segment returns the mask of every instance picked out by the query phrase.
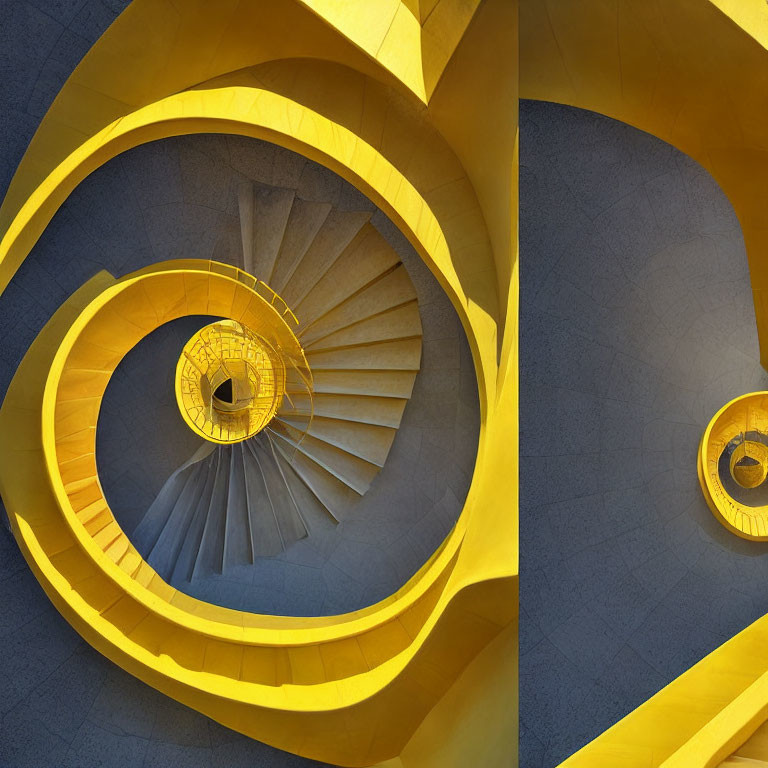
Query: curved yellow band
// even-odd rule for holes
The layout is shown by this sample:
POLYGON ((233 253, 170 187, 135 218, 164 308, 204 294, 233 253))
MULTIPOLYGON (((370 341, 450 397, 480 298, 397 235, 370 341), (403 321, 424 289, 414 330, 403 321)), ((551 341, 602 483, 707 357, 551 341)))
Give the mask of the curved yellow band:
POLYGON ((100 402, 112 371, 130 348, 159 324, 185 314, 225 315, 253 325, 270 320, 264 299, 234 277, 197 261, 197 269, 163 263, 102 287, 77 313, 78 295, 58 311, 24 359, 0 414, 0 454, 4 456, 2 491, 17 538, 47 593, 70 622, 103 653, 138 676, 231 727, 285 749, 341 764, 362 765, 396 754, 419 721, 466 662, 508 622, 512 601, 502 582, 471 585, 456 569, 469 516, 465 515, 434 557, 403 589, 379 605, 347 615, 323 618, 264 617, 214 606, 191 598, 170 587, 144 562, 116 523, 100 488, 95 461, 95 434, 100 402), (17 446, 11 420, 43 418, 37 446, 17 446), (409 717, 387 719, 382 742, 372 746, 369 738, 384 710, 395 706, 409 717), (350 716, 361 725, 349 730, 350 716), (455 640, 460 625, 461 644, 455 640))
MULTIPOLYGON (((70 333, 93 299, 113 294, 102 277, 60 310, 35 343, 18 371, 0 414, 0 488, 24 554, 56 606, 92 645, 144 681, 228 726, 283 749, 341 765, 367 765, 399 755, 412 734, 475 656, 513 620, 516 610, 516 436, 517 432, 516 337, 512 311, 499 371, 498 293, 516 298, 516 271, 509 263, 509 284, 498 285, 488 246, 488 233, 475 194, 455 158, 429 134, 399 139, 397 160, 343 124, 280 94, 251 84, 207 87, 175 94, 133 111, 95 133, 63 160, 28 198, 0 241, 0 286, 7 283, 59 206, 82 179, 110 158, 140 143, 173 135, 209 131, 236 133, 273 141, 328 166, 366 193, 402 230, 439 279, 457 309, 472 348, 478 377, 482 420, 475 476, 462 517, 440 550, 399 592, 377 605, 352 614, 318 619, 254 616, 211 606, 176 593, 142 562, 130 573, 132 554, 111 525, 92 533, 78 517, 65 486, 79 478, 52 481, 60 473, 58 455, 49 481, 44 462, 56 445, 41 443, 42 384, 60 345, 76 341, 70 333), (429 184, 414 181, 428 167, 429 184)), ((503 237, 513 242, 514 226, 507 226, 505 198, 499 196, 503 237)), ((56 419, 58 404, 48 402, 45 420, 56 419)), ((65 384, 62 346, 60 384, 65 384)))
POLYGON ((697 465, 700 484, 708 505, 715 516, 728 530, 743 538, 758 540, 768 540, 768 506, 749 506, 733 498, 724 487, 719 474, 719 460, 728 443, 741 434, 754 430, 768 434, 768 392, 756 392, 743 395, 724 405, 715 415, 705 429, 699 447, 697 465))

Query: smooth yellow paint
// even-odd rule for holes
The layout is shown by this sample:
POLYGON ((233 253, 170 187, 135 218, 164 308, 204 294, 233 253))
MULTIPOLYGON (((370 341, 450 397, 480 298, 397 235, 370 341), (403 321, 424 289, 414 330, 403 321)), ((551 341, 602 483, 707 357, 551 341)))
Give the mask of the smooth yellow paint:
MULTIPOLYGON (((233 320, 226 319, 205 326, 194 334, 186 343, 177 362, 175 378, 175 394, 180 413, 187 426, 196 434, 211 442, 225 444, 240 442, 253 436, 265 428, 275 415, 286 392, 286 369, 292 362, 287 350, 302 348, 286 323, 272 325, 282 331, 282 337, 266 338, 252 329, 233 320), (233 402, 218 402, 215 391, 228 378, 231 382, 233 402)), ((297 370, 300 377, 310 370, 302 351, 297 370)), ((304 382, 311 401, 311 377, 304 382)), ((271 311, 276 312, 272 305, 264 301, 271 311)))
POLYGON ((753 37, 763 48, 768 48, 768 3, 761 2, 761 0, 708 0, 736 23, 748 34, 753 37))
MULTIPOLYGON (((491 242, 498 289, 498 312, 501 319, 517 316, 516 292, 511 287, 516 284, 512 274, 517 267, 518 234, 517 229, 517 165, 518 84, 515 70, 498 69, 498 53, 503 50, 512 62, 517 59, 517 4, 503 0, 487 0, 476 13, 430 101, 430 112, 437 127, 457 154, 477 195, 491 242), (477 119, 489 110, 492 104, 491 118, 477 119), (508 164, 499 164, 499 157, 509 158, 508 164)), ((500 333, 497 339, 502 379, 507 375, 507 365, 515 366, 517 330, 516 324, 509 324, 510 334, 505 338, 500 333)))
POLYGON ((400 0, 368 0, 364 3, 349 2, 345 0, 300 0, 309 8, 372 58, 376 60, 391 72, 422 100, 427 101, 421 59, 421 25, 410 9, 400 0))
POLYGON ((468 766, 482 766, 486 768, 509 768, 512 756, 516 752, 518 735, 516 702, 514 694, 517 683, 517 637, 513 626, 507 626, 467 667, 446 694, 427 716, 400 754, 402 768, 464 768, 468 766))
POLYGON ((744 742, 738 746, 732 754, 728 756, 725 761, 719 764, 718 768, 729 768, 729 766, 740 765, 746 768, 750 765, 754 768, 764 768, 768 763, 768 721, 764 721, 744 742), (750 760, 757 762, 749 763, 750 760), (747 765, 743 766, 746 761, 747 765))
MULTIPOLYGON (((41 124, 0 209, 0 286, 6 285, 68 193, 92 170, 131 146, 165 136, 206 131, 231 132, 271 140, 329 166, 368 194, 406 234, 448 293, 466 329, 478 375, 482 422, 475 475, 461 518, 439 551, 403 588, 383 602, 352 614, 317 619, 243 614, 196 601, 166 585, 127 542, 103 499, 91 457, 100 397, 120 357, 156 324, 189 311, 237 316, 222 306, 203 308, 204 284, 226 286, 218 300, 231 295, 231 276, 193 274, 200 265, 179 264, 141 271, 108 287, 86 306, 67 304, 53 317, 20 365, 0 414, 0 486, 21 550, 56 606, 90 643, 139 678, 230 727, 290 751, 342 765, 367 765, 398 756, 417 728, 481 650, 515 622, 517 593, 516 170, 515 69, 502 31, 515 4, 502 0, 486 0, 475 28, 475 2, 426 1, 416 14, 412 2, 396 6, 384 36, 386 2, 365 4, 367 14, 342 34, 325 12, 334 4, 315 3, 311 10, 297 0, 263 0, 259 3, 135 0, 78 66, 41 124), (482 95, 503 99, 503 121, 494 126, 476 118, 482 95), (460 120, 446 116, 449 101, 461 113, 460 120), (359 35, 372 33, 375 56, 359 35), (427 88, 441 90, 432 109, 427 88), (482 49, 482 30, 496 30, 482 49), (419 36, 410 16, 423 26, 419 36)), ((477 672, 460 684, 496 715, 472 720, 467 738, 443 745, 442 758, 465 754, 466 745, 497 740, 486 735, 501 721, 487 675, 477 672)), ((428 750, 438 731, 427 727, 417 749, 428 750)))

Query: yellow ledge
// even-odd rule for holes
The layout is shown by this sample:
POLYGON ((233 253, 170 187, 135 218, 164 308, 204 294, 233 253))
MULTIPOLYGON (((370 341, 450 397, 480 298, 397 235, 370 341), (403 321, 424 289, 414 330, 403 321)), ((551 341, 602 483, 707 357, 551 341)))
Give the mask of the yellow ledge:
POLYGON ((139 556, 115 521, 101 490, 95 466, 95 436, 100 402, 112 372, 129 349, 161 323, 186 314, 222 315, 253 325, 280 319, 263 297, 222 269, 209 271, 204 261, 195 269, 162 264, 105 286, 106 276, 96 277, 58 311, 29 350, 13 381, 0 414, 0 488, 21 549, 52 601, 76 629, 104 654, 145 681, 232 728, 291 752, 342 765, 368 765, 398 755, 417 726, 470 660, 508 624, 513 614, 514 581, 498 567, 499 578, 478 582, 479 571, 463 551, 464 537, 472 522, 473 501, 440 550, 405 587, 379 605, 346 615, 323 618, 260 616, 214 606, 183 595, 164 582, 139 556))

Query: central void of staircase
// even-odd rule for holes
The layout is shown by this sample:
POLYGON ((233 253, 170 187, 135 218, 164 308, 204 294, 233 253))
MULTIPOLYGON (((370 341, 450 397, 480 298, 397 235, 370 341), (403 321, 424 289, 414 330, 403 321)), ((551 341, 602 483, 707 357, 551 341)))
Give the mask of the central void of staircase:
POLYGON ((280 295, 298 319, 297 334, 313 375, 313 392, 308 394, 304 380, 289 370, 285 398, 275 417, 259 435, 234 445, 203 444, 167 481, 132 534, 136 548, 165 580, 174 583, 225 574, 282 552, 310 532, 305 516, 317 513, 318 506, 334 524, 349 517, 385 463, 421 364, 422 328, 415 289, 396 251, 370 222, 371 212, 338 210, 328 203, 301 200, 294 190, 254 183, 240 185, 238 197, 242 242, 242 268, 280 295), (301 483, 317 503, 303 510, 296 484, 301 483))
MULTIPOLYGON (((181 418, 174 391, 175 364, 193 333, 223 316, 184 317, 159 327, 126 355, 110 379, 99 415, 96 450, 99 479, 119 526, 176 590, 206 602, 258 614, 323 617, 357 610, 389 597, 404 585, 439 548, 461 513, 473 474, 480 422, 475 367, 458 315, 438 281, 397 227, 353 186, 316 162, 264 141, 225 134, 200 134, 163 139, 130 149, 82 182, 80 191, 119 217, 121 237, 130 237, 129 260, 114 259, 113 274, 125 274, 167 259, 211 260, 244 270, 280 293, 300 320, 289 325, 303 347, 314 379, 313 402, 289 380, 290 396, 260 440, 274 458, 258 467, 278 480, 259 496, 260 475, 253 472, 257 489, 229 518, 239 533, 226 555, 206 548, 224 540, 215 514, 204 540, 200 532, 202 474, 231 466, 231 455, 194 466, 194 455, 204 442, 181 418), (191 529, 186 551, 171 531, 180 519, 191 529), (204 545, 197 570, 185 570, 183 560, 204 545), (189 479, 186 504, 174 505, 189 479), (259 517, 246 503, 258 497, 259 517), (288 524, 295 519, 294 503, 304 526, 288 524), (278 516, 268 529, 270 504, 278 516), (307 412, 314 409, 309 433, 307 412)), ((56 237, 66 237, 73 255, 61 275, 88 273, 100 256, 86 235, 88 220, 60 220, 56 237)))

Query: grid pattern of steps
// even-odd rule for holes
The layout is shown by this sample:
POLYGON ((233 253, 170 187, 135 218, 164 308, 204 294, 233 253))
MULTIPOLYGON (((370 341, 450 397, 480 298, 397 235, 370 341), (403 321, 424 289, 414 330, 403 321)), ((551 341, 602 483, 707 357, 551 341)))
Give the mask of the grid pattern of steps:
POLYGON ((282 458, 276 453, 269 437, 262 434, 250 440, 231 445, 217 445, 206 443, 168 479, 132 536, 133 543, 153 568, 167 581, 176 582, 225 573, 236 567, 252 564, 256 557, 276 555, 307 534, 307 528, 285 478, 282 458))
POLYGON ((294 190, 247 183, 238 190, 244 268, 280 294, 299 320, 298 334, 314 377, 313 403, 298 379, 288 379, 288 395, 268 429, 278 451, 334 520, 342 520, 370 486, 387 457, 420 366, 422 330, 415 289, 397 254, 370 222, 370 212, 337 210, 327 203, 300 200, 294 190))
POLYGON ((205 445, 169 478, 133 534, 133 543, 152 567, 170 583, 193 580, 253 563, 256 557, 276 555, 310 532, 292 491, 293 483, 302 482, 319 504, 321 513, 341 522, 384 466, 420 366, 422 330, 415 289, 397 254, 370 222, 370 212, 339 210, 326 203, 298 199, 294 190, 247 183, 238 190, 244 269, 278 293, 299 318, 297 333, 313 375, 313 396, 295 371, 288 370, 287 396, 267 429, 251 440, 229 446, 205 445))

